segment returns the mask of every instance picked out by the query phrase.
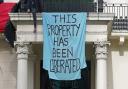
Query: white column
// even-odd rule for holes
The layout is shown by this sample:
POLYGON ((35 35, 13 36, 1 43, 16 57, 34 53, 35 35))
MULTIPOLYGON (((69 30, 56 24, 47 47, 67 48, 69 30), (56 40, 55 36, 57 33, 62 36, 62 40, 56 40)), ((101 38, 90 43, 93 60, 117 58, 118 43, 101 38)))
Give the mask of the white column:
POLYGON ((96 82, 95 86, 96 84, 96 89, 107 89, 107 58, 108 54, 107 47, 109 43, 108 42, 104 42, 102 41, 100 42, 95 42, 95 46, 96 50, 95 52, 96 58, 96 79, 95 84, 96 82))
POLYGON ((28 83, 27 79, 29 78, 27 78, 28 70, 27 71, 28 67, 28 64, 27 66, 28 62, 29 50, 29 43, 20 42, 16 42, 15 45, 17 49, 17 58, 18 62, 17 69, 17 89, 28 89, 28 85, 27 87, 28 83))

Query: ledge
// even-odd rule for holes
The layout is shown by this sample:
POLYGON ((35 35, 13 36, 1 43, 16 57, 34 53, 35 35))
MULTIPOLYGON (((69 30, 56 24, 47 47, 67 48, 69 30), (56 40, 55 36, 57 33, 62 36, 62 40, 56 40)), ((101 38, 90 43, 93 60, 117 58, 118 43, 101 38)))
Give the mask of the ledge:
MULTIPOLYGON (((41 13, 37 13, 37 29, 38 29, 37 33, 33 33, 34 29, 33 22, 33 18, 32 13, 10 13, 10 18, 12 22, 15 26, 17 28, 16 35, 17 35, 16 37, 17 41, 28 42, 41 42, 43 41, 42 32, 42 18, 41 13)), ((87 24, 86 28, 87 28, 86 34, 87 32, 86 38, 85 38, 87 42, 94 42, 98 40, 96 39, 103 40, 107 40, 108 30, 109 32, 110 27, 108 25, 109 22, 113 20, 114 14, 97 13, 88 13, 87 16, 87 24)))
MULTIPOLYGON (((98 13, 91 12, 87 14, 87 20, 99 20, 108 21, 113 20, 114 14, 98 13)), ((9 13, 10 19, 13 21, 19 20, 17 21, 21 20, 19 21, 28 20, 33 20, 33 17, 31 13, 9 13)), ((37 20, 42 20, 41 13, 37 13, 37 20)))

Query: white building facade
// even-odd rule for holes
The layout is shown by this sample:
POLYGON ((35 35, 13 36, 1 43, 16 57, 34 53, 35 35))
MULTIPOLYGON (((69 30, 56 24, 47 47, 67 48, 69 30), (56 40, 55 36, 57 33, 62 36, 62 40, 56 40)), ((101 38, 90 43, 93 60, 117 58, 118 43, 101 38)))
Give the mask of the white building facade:
MULTIPOLYGON (((128 89, 128 76, 127 78, 128 72, 127 70, 128 66, 128 30, 124 28, 118 28, 113 30, 113 25, 114 17, 128 19, 126 18, 125 18, 128 14, 127 15, 128 9, 128 5, 123 3, 128 3, 126 0, 104 0, 105 4, 108 4, 104 7, 103 12, 99 13, 95 12, 96 13, 91 13, 91 11, 88 15, 87 22, 86 41, 85 39, 86 45, 86 54, 87 60, 91 63, 90 66, 90 83, 91 89, 128 89), (114 5, 120 6, 120 4, 127 6, 120 10, 117 8, 114 12, 112 7, 111 6, 108 12, 107 11, 109 7, 108 6, 114 5), (125 14, 121 13, 125 12, 125 14)), ((40 60, 42 60, 42 49, 43 44, 42 27, 41 21, 42 23, 41 14, 37 12, 37 33, 33 33, 33 21, 32 14, 30 13, 10 13, 10 18, 17 30, 16 33, 16 37, 15 48, 11 48, 6 42, 3 35, 1 33, 0 40, 0 89, 41 89, 40 87, 41 83, 40 66, 40 60)), ((121 25, 125 26, 124 24, 121 25)))

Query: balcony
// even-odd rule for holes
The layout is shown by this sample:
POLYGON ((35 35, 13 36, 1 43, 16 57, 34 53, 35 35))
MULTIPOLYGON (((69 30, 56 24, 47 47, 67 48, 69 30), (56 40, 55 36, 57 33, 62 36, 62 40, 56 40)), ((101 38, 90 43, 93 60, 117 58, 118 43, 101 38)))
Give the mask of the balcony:
POLYGON ((128 4, 104 4, 103 7, 103 13, 114 13, 114 16, 112 24, 112 32, 117 33, 124 33, 128 32, 128 4))
MULTIPOLYGON (((37 31, 36 33, 32 32, 34 31, 33 22, 33 17, 31 13, 10 13, 11 20, 14 25, 17 29, 16 34, 18 36, 16 36, 17 41, 22 42, 30 42, 39 43, 43 41, 42 32, 42 17, 41 13, 37 13, 37 31)), ((113 19, 114 14, 113 16, 113 14, 97 13, 90 12, 89 14, 88 12, 87 19, 87 24, 85 25, 87 25, 86 29, 87 27, 86 33, 87 33, 85 38, 86 38, 85 42, 94 42, 100 40, 106 41, 107 39, 107 35, 109 31, 111 26, 108 26, 108 22, 109 24, 113 19)))
POLYGON ((128 4, 125 3, 121 4, 108 3, 104 3, 103 6, 103 13, 114 13, 116 18, 120 19, 118 18, 124 18, 128 16, 128 4))
POLYGON ((65 0, 36 0, 36 4, 32 5, 31 4, 33 3, 29 2, 26 2, 23 0, 19 3, 17 12, 23 13, 21 12, 30 12, 36 9, 36 13, 37 12, 97 12, 109 14, 110 13, 114 13, 115 17, 114 15, 112 26, 112 31, 117 32, 124 31, 122 32, 127 32, 128 30, 128 23, 127 25, 128 17, 128 4, 124 3, 120 4, 108 3, 103 3, 103 1, 101 0, 99 0, 98 4, 93 2, 93 0, 87 0, 86 2, 82 0, 67 0, 69 1, 65 0), (33 9, 34 7, 35 9, 33 9))
MULTIPOLYGON (((35 8, 36 8, 36 12, 40 12, 38 13, 45 12, 94 12, 99 13, 112 14, 112 13, 114 14, 114 18, 113 18, 111 31, 117 33, 123 32, 124 33, 128 32, 128 4, 123 3, 123 4, 104 3, 102 1, 97 3, 90 2, 86 2, 82 0, 74 0, 76 1, 72 0, 67 1, 65 0, 55 0, 57 1, 51 0, 37 0, 35 7, 33 7, 33 5, 30 5, 30 1, 28 4, 23 2, 19 3, 19 7, 17 11, 18 13, 31 12, 35 10, 34 8, 35 8), (37 2, 39 1, 41 1, 41 2, 37 2)), ((104 17, 103 15, 102 17, 104 17)))

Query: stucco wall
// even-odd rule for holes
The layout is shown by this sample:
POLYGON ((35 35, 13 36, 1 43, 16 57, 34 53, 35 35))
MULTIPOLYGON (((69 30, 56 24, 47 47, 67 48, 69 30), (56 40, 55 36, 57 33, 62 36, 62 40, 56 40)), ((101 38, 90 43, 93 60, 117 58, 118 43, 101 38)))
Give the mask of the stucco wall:
POLYGON ((9 45, 4 39, 0 38, 0 89, 16 89, 16 77, 17 65, 16 56, 14 50, 12 50, 12 49, 9 45))
POLYGON ((108 89, 128 89, 128 41, 125 42, 124 46, 120 47, 122 46, 119 46, 119 41, 117 40, 112 40, 111 43, 111 47, 110 51, 111 50, 110 54, 111 54, 110 56, 112 57, 108 58, 112 60, 111 61, 109 65, 108 63, 109 68, 111 65, 111 69, 110 68, 108 69, 109 71, 108 70, 109 78, 107 79, 111 80, 110 82, 114 83, 112 84, 111 84, 108 82, 110 88, 108 89), (112 69, 112 71, 110 70, 112 69), (113 79, 110 79, 111 78, 113 79))

